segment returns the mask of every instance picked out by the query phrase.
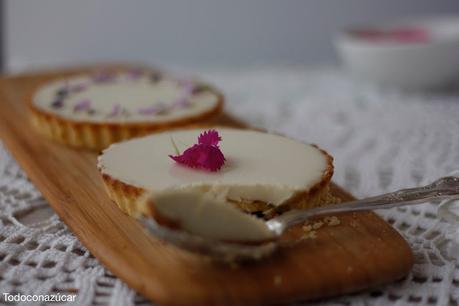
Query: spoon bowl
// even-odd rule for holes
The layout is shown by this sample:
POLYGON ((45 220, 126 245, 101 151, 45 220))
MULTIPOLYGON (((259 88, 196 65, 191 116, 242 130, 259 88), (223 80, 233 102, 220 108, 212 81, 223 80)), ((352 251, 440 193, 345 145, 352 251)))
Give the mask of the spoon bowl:
POLYGON ((146 229, 155 236, 180 248, 216 259, 226 261, 257 260, 272 254, 282 245, 281 236, 288 228, 304 222, 310 218, 316 216, 375 209, 390 208, 399 206, 419 204, 429 202, 438 202, 438 200, 446 200, 453 201, 459 199, 459 177, 450 176, 441 178, 426 186, 404 189, 360 200, 348 202, 336 205, 320 207, 306 210, 292 210, 265 222, 266 227, 273 233, 273 239, 256 241, 228 241, 209 238, 191 233, 179 228, 173 228, 163 225, 153 218, 139 217, 139 219, 146 229))
POLYGON ((277 239, 256 242, 234 241, 228 241, 213 239, 193 234, 183 230, 171 228, 160 224, 153 218, 140 217, 140 221, 148 231, 156 237, 183 249, 219 260, 224 261, 236 261, 257 260, 270 255, 277 249, 279 243, 277 239))

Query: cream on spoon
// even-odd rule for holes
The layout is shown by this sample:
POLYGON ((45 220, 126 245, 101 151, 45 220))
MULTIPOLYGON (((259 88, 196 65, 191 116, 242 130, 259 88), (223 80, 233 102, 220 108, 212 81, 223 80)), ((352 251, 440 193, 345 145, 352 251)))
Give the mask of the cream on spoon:
POLYGON ((285 230, 314 216, 326 214, 386 208, 429 202, 437 200, 459 200, 459 177, 443 177, 426 186, 401 190, 352 202, 306 210, 292 210, 280 216, 265 222, 239 211, 224 201, 209 197, 205 194, 193 193, 177 190, 157 195, 150 195, 141 204, 145 213, 153 218, 140 216, 141 221, 151 233, 160 238, 177 246, 191 251, 223 260, 256 259, 267 256, 277 249, 280 244, 280 237, 285 230))

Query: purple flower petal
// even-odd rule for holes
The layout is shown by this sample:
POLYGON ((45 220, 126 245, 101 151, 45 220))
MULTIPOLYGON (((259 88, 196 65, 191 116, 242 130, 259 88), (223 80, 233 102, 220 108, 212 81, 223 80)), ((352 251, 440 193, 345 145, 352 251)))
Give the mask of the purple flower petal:
POLYGON ((69 90, 74 93, 82 92, 83 91, 87 89, 88 85, 86 84, 76 84, 78 85, 73 85, 69 90))
POLYGON ((158 114, 163 113, 167 111, 167 107, 164 104, 160 103, 158 104, 143 108, 140 108, 138 111, 139 114, 146 115, 158 114))
POLYGON ((114 80, 115 76, 113 73, 105 72, 99 72, 93 76, 93 81, 96 83, 103 83, 110 82, 114 80))
POLYGON ((85 99, 78 102, 74 105, 74 111, 80 111, 85 110, 90 108, 91 102, 89 99, 85 99))
POLYGON ((147 107, 139 109, 138 112, 140 114, 147 115, 156 113, 157 109, 155 106, 149 106, 151 107, 147 107))
POLYGON ((182 89, 184 95, 187 96, 191 95, 196 85, 194 81, 188 79, 178 80, 179 85, 182 89))
POLYGON ((109 115, 109 117, 113 117, 118 116, 122 113, 122 109, 120 105, 121 104, 117 104, 113 106, 112 110, 109 115))
POLYGON ((140 68, 134 68, 127 71, 127 75, 128 79, 130 79, 134 80, 140 78, 142 76, 144 71, 140 68))
POLYGON ((174 106, 177 107, 181 108, 182 107, 188 107, 191 103, 192 102, 188 99, 184 98, 180 98, 174 102, 174 106))

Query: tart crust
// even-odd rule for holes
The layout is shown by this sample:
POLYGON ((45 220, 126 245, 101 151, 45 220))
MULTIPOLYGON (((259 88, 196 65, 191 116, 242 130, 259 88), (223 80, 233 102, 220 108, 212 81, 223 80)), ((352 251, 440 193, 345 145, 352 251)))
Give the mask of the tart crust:
MULTIPOLYGON (((282 205, 282 210, 297 209, 305 209, 339 203, 339 199, 333 196, 330 192, 330 183, 334 170, 333 161, 333 157, 324 150, 315 145, 326 157, 327 163, 326 169, 323 173, 320 181, 311 187, 308 191, 300 192, 294 196, 287 202, 282 205)), ((137 204, 138 200, 149 191, 139 187, 127 184, 103 172, 98 164, 98 169, 100 173, 106 190, 111 200, 125 213, 131 216, 148 213, 148 211, 154 211, 154 209, 140 210, 137 204)), ((247 213, 266 212, 272 210, 272 206, 266 203, 258 201, 252 202, 238 202, 232 203, 247 213)))
POLYGON ((209 122, 220 114, 222 110, 224 102, 224 97, 217 89, 207 86, 211 92, 217 96, 217 102, 214 108, 197 115, 166 122, 148 122, 150 121, 120 123, 112 122, 93 122, 81 120, 73 120, 39 108, 33 102, 33 98, 38 89, 54 80, 47 80, 34 88, 26 98, 26 102, 31 123, 39 133, 59 143, 73 147, 91 149, 89 150, 99 151, 109 146, 110 144, 135 137, 142 136, 153 132, 157 132, 174 128, 183 127, 209 122))

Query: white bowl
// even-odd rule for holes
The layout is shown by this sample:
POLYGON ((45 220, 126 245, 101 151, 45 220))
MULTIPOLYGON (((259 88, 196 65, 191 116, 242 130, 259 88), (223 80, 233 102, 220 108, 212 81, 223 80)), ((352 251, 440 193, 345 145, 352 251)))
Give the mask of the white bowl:
MULTIPOLYGON (((459 80, 459 17, 445 17, 401 22, 379 27, 377 29, 389 30, 400 27, 407 27, 423 29, 428 33, 429 37, 426 41, 410 42, 405 42, 385 40, 375 40, 358 37, 351 31, 347 31, 340 34, 334 42, 343 63, 356 78, 363 80, 368 80, 380 84, 399 87, 407 89, 432 89, 448 85, 459 80)), ((360 28, 364 30, 369 28, 360 28)))

